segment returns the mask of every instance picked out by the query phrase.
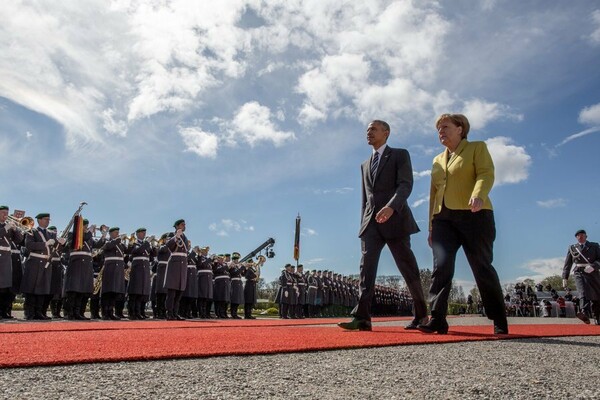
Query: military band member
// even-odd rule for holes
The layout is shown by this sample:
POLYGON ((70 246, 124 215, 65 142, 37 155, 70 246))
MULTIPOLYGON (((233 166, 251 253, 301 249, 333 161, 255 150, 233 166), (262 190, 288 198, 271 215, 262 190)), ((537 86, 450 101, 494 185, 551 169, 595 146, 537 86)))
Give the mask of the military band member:
MULTIPOLYGON (((89 221, 84 218, 83 223, 84 234, 83 235, 83 247, 79 250, 70 250, 68 256, 67 268, 65 272, 64 289, 65 294, 64 305, 65 312, 67 319, 74 320, 84 320, 89 319, 84 315, 87 302, 87 298, 93 293, 94 287, 94 270, 92 256, 92 250, 101 248, 105 242, 106 231, 104 232, 99 240, 95 241, 92 233, 88 228, 89 221)), ((69 233, 67 242, 72 244, 73 238, 72 233, 69 233)), ((72 247, 69 244, 68 248, 72 247)))
MULTIPOLYGON (((90 298, 90 318, 96 320, 102 318, 100 314, 100 310, 101 308, 100 304, 101 280, 100 272, 104 265, 104 255, 102 251, 99 250, 92 253, 92 262, 94 274, 94 290, 90 298)), ((108 231, 108 227, 106 227, 107 233, 108 231)))
POLYGON ((198 296, 197 305, 200 318, 206 319, 215 318, 211 316, 211 309, 214 289, 213 280, 213 267, 212 260, 208 257, 209 247, 208 246, 200 248, 198 264, 198 296))
POLYGON ((236 319, 242 319, 238 315, 238 309, 240 304, 244 304, 244 290, 241 277, 245 269, 245 267, 238 262, 241 257, 239 252, 234 252, 231 257, 233 259, 229 265, 229 271, 231 286, 230 308, 231 312, 231 318, 236 319))
POLYGON ((567 288, 567 283, 572 267, 576 285, 580 298, 580 311, 575 315, 585 323, 589 324, 592 317, 596 319, 596 324, 600 326, 600 245, 595 242, 591 242, 587 241, 587 235, 585 230, 579 230, 574 234, 577 239, 577 243, 569 247, 565 261, 562 275, 563 281, 563 286, 567 288))
MULTIPOLYGON (((167 246, 159 246, 157 250, 157 255, 154 267, 153 284, 153 306, 154 318, 159 319, 166 319, 166 302, 167 290, 164 285, 166 272, 166 269, 171 252, 167 246)), ((163 243, 167 241, 170 235, 166 233, 161 236, 160 241, 163 243)))
POLYGON ((9 210, 9 206, 0 206, 0 319, 8 319, 12 318, 10 312, 14 298, 12 293, 13 283, 13 268, 21 268, 20 257, 20 250, 19 253, 19 261, 18 265, 13 265, 13 258, 12 254, 13 246, 16 247, 15 243, 22 243, 24 238, 22 233, 14 223, 7 222, 9 210))
POLYGON ((169 239, 165 245, 171 252, 166 268, 164 286, 167 290, 166 305, 168 320, 185 320, 178 313, 181 298, 187 284, 187 270, 188 240, 184 233, 186 228, 185 220, 181 219, 174 222, 175 233, 173 237, 169 239))
POLYGON ((21 241, 17 241, 11 240, 12 277, 12 287, 9 293, 9 299, 5 309, 3 309, 3 318, 8 319, 14 319, 12 312, 13 303, 17 295, 21 293, 20 291, 23 273, 22 253, 24 250, 24 245, 25 235, 22 235, 21 241))
POLYGON ((215 313, 217 318, 225 319, 229 318, 227 314, 227 304, 230 300, 230 293, 231 287, 230 283, 229 268, 226 260, 228 258, 221 255, 217 259, 213 266, 214 280, 214 293, 215 313))
POLYGON ((283 319, 290 319, 290 309, 293 309, 292 305, 295 305, 295 291, 293 275, 293 266, 290 264, 286 264, 284 270, 281 275, 279 279, 279 283, 281 288, 281 297, 280 301, 281 317, 283 319))
POLYGON ((297 268, 296 275, 295 277, 297 282, 298 295, 295 316, 300 319, 305 318, 304 309, 306 302, 306 294, 307 286, 306 279, 304 275, 303 265, 299 264, 297 268))
POLYGON ((25 246, 29 253, 25 263, 21 291, 23 292, 25 299, 24 307, 26 319, 29 320, 37 319, 44 320, 51 319, 44 314, 44 309, 46 298, 50 293, 52 268, 50 268, 50 261, 51 255, 55 247, 60 246, 59 251, 66 242, 63 238, 57 240, 55 234, 47 230, 50 219, 50 214, 46 213, 41 213, 36 216, 38 227, 25 236, 25 246))
MULTIPOLYGON (((198 299, 198 271, 199 257, 198 258, 199 249, 197 246, 190 250, 187 260, 187 282, 185 290, 184 290, 180 304, 179 315, 189 319, 198 317, 197 299, 198 299)), ((187 247, 191 248, 191 243, 189 243, 187 247)))
POLYGON ((260 273, 260 269, 261 265, 264 261, 264 257, 260 256, 259 262, 255 264, 252 259, 248 260, 247 265, 243 273, 245 279, 244 290, 244 319, 257 319, 252 314, 252 310, 257 301, 258 294, 257 293, 257 285, 260 273))
MULTIPOLYGON (((52 270, 51 277, 50 293, 46 300, 46 303, 44 307, 44 315, 49 305, 51 312, 52 318, 57 319, 62 319, 60 312, 62 305, 63 284, 65 268, 63 264, 62 253, 54 249, 51 255, 50 261, 52 270)), ((57 231, 55 226, 51 226, 47 229, 56 235, 57 231)))
MULTIPOLYGON (((107 320, 117 320, 121 319, 115 312, 115 306, 118 295, 124 295, 126 287, 125 284, 125 260, 128 250, 122 239, 119 235, 120 231, 119 227, 111 227, 109 230, 109 239, 102 248, 104 256, 104 266, 102 272, 101 301, 102 315, 102 319, 107 320)), ((133 317, 129 315, 130 319, 133 317)))
POLYGON ((128 298, 128 313, 129 319, 146 319, 144 312, 147 299, 150 295, 151 284, 150 275, 150 262, 155 256, 155 250, 146 239, 146 228, 138 228, 136 231, 136 240, 130 246, 129 252, 131 263, 128 286, 127 288, 128 298))

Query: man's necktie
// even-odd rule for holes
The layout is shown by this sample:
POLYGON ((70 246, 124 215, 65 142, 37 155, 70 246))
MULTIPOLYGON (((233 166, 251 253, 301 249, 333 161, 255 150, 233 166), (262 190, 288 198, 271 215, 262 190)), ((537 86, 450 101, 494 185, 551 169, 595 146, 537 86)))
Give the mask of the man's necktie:
POLYGON ((380 153, 376 152, 375 153, 372 160, 371 167, 371 177, 373 182, 374 182, 378 166, 379 160, 379 154, 380 153))

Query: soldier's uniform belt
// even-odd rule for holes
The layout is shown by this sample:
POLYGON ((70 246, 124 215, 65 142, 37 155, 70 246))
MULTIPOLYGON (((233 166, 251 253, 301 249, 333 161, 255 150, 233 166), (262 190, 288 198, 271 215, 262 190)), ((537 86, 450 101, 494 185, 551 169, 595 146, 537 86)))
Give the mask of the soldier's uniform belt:
POLYGON ((586 267, 591 264, 583 263, 577 263, 573 265, 577 268, 580 267, 586 268, 584 267, 586 267))
POLYGON ((311 288, 316 289, 319 287, 311 285, 309 286, 309 290, 311 288))
POLYGON ((70 256, 90 256, 91 258, 91 252, 81 251, 70 252, 70 256))
POLYGON ((55 257, 51 258, 51 261, 56 262, 60 262, 61 258, 60 260, 60 257, 55 257))
POLYGON ((186 257, 187 259, 187 253, 179 252, 173 252, 175 253, 171 253, 171 257, 177 256, 180 257, 186 257))
POLYGON ((158 263, 159 265, 162 264, 166 264, 164 265, 168 264, 168 261, 159 261, 158 263))
POLYGON ((21 251, 17 249, 13 249, 10 251, 14 254, 20 254, 21 252, 21 251))
POLYGON ((131 260, 134 261, 141 260, 145 261, 149 261, 150 260, 149 257, 143 256, 137 256, 139 257, 135 257, 131 260))
POLYGON ((12 251, 12 248, 8 246, 0 246, 0 250, 3 251, 12 251))
POLYGON ((47 255, 36 253, 31 252, 29 255, 32 257, 37 258, 44 259, 46 260, 50 257, 47 255))
POLYGON ((303 283, 298 283, 298 286, 304 286, 307 284, 303 283))
POLYGON ((104 260, 107 261, 124 261, 123 257, 105 257, 104 260))
POLYGON ((233 281, 241 281, 241 278, 237 277, 235 277, 230 279, 233 281))
POLYGON ((213 271, 211 270, 198 270, 198 273, 206 273, 213 274, 213 271))
POLYGON ((217 276, 214 278, 215 280, 220 279, 229 279, 230 277, 226 275, 221 275, 217 276))
POLYGON ((196 268, 196 265, 194 264, 188 264, 187 267, 190 268, 196 268))

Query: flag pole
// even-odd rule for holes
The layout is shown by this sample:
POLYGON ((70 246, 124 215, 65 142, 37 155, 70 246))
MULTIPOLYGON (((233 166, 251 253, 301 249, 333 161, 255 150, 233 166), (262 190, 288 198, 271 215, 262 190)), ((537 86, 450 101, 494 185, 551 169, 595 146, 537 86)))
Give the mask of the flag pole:
POLYGON ((299 212, 298 215, 296 219, 295 236, 294 247, 294 258, 296 261, 296 268, 297 268, 299 264, 300 250, 300 228, 301 218, 299 212))

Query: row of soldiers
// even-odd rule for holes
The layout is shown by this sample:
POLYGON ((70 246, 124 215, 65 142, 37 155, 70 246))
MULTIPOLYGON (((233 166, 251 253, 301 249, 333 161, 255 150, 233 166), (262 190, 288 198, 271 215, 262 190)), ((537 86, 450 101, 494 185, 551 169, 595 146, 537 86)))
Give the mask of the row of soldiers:
POLYGON ((80 248, 73 250, 72 242, 77 239, 70 233, 67 238, 57 237, 56 228, 49 226, 50 215, 44 212, 37 215, 37 228, 23 229, 8 218, 9 207, 0 205, 0 318, 12 318, 11 309, 17 294, 22 293, 24 298, 24 311, 26 320, 46 320, 49 307, 54 318, 61 318, 60 311, 64 309, 65 317, 72 320, 86 320, 85 311, 89 299, 92 317, 113 320, 124 318, 123 312, 126 301, 129 319, 146 319, 145 305, 151 299, 155 318, 181 320, 187 317, 211 318, 211 308, 214 300, 216 318, 228 318, 227 307, 231 303, 231 316, 238 319, 238 307, 244 303, 245 318, 253 318, 251 312, 257 297, 257 283, 264 257, 257 264, 251 260, 241 265, 238 254, 208 257, 208 248, 192 248, 184 233, 186 223, 182 218, 174 223, 175 231, 161 236, 161 243, 154 243, 146 239, 146 228, 139 228, 130 240, 121 235, 118 227, 103 229, 99 239, 95 238, 95 225, 89 226, 89 220, 83 220, 83 239, 80 248))
MULTIPOLYGON (((280 318, 285 319, 296 319, 318 317, 331 317, 348 316, 353 308, 358 304, 359 294, 359 280, 327 270, 316 270, 304 272, 302 263, 296 267, 291 264, 286 264, 279 279, 279 289, 275 300, 279 304, 280 318)), ((411 315, 412 305, 412 299, 407 293, 393 288, 381 285, 376 285, 373 299, 372 310, 373 314, 378 316, 397 315, 411 315)))

